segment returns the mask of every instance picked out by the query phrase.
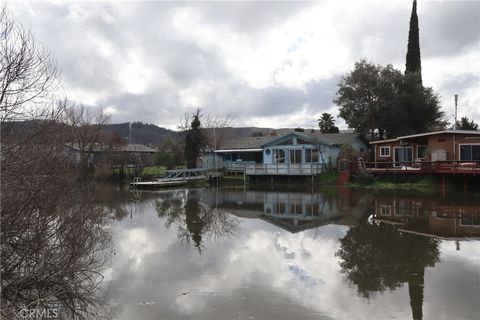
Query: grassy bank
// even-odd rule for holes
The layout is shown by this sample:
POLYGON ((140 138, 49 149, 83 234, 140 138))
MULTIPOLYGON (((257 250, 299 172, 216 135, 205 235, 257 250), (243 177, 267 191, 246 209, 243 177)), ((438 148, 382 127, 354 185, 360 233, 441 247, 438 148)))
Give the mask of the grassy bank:
MULTIPOLYGON (((128 177, 138 176, 143 177, 158 177, 163 175, 166 169, 166 167, 160 166, 148 166, 150 167, 138 168, 123 168, 123 176, 124 175, 128 177)), ((115 176, 121 176, 122 174, 122 170, 119 168, 114 168, 112 171, 112 175, 115 176)))
POLYGON ((335 185, 339 175, 338 172, 337 172, 333 170, 328 170, 321 173, 315 177, 315 184, 318 185, 335 185))
POLYGON ((355 188, 357 187, 390 190, 396 189, 399 190, 419 190, 423 192, 428 191, 433 191, 438 189, 438 182, 436 178, 431 176, 385 176, 377 177, 370 174, 361 174, 352 176, 351 181, 346 184, 347 187, 355 188))

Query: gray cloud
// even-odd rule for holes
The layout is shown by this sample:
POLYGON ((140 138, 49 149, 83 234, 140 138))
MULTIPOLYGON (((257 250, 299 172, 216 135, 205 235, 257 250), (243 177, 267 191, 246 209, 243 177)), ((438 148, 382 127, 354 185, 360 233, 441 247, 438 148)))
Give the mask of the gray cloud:
POLYGON ((419 20, 419 25, 421 36, 424 40, 421 44, 422 53, 424 57, 443 55, 454 55, 466 50, 476 50, 478 54, 480 42, 480 2, 476 1, 447 1, 445 2, 435 1, 425 3, 427 8, 421 12, 425 13, 419 20))
POLYGON ((233 2, 229 1, 227 2, 201 2, 191 3, 190 5, 203 12, 207 20, 215 24, 223 25, 234 29, 239 32, 253 36, 266 29, 270 29, 283 23, 293 16, 316 5, 313 1, 297 1, 293 2, 281 1, 263 1, 253 2, 247 1, 233 2))
MULTIPOLYGON (((364 57, 378 64, 392 63, 403 70, 406 50, 411 3, 401 2, 371 2, 354 10, 332 10, 335 38, 324 37, 323 30, 312 30, 320 35, 322 50, 330 53, 335 65, 339 44, 346 47, 348 60, 343 67, 326 76, 312 76, 303 80, 303 88, 292 87, 275 81, 262 87, 254 86, 242 78, 241 71, 231 69, 235 62, 220 49, 229 36, 241 39, 243 48, 254 51, 263 45, 269 35, 293 20, 320 7, 320 12, 328 11, 331 3, 295 2, 167 2, 115 3, 105 2, 83 3, 50 3, 46 2, 14 3, 10 7, 22 22, 31 26, 38 40, 46 46, 58 60, 67 92, 80 92, 72 99, 102 107, 115 107, 119 113, 113 115, 112 121, 145 121, 173 127, 186 111, 190 112, 195 107, 201 107, 207 112, 235 114, 240 123, 245 124, 253 117, 269 118, 280 115, 287 118, 305 110, 313 115, 332 109, 332 103, 340 73, 350 71, 355 61, 364 57), (184 10, 199 16, 199 20, 213 30, 223 30, 206 43, 204 39, 196 37, 195 28, 183 30, 187 34, 178 34, 178 17, 184 10), (197 97, 202 102, 186 102, 185 95, 197 97), (129 87, 129 81, 140 85, 135 91, 129 87), (336 39, 341 39, 341 43, 335 43, 336 39)), ((480 4, 475 1, 439 2, 419 2, 422 59, 458 59, 460 53, 479 53, 480 23, 480 4)), ((469 76, 465 70, 460 70, 434 87, 443 96, 449 96, 452 91, 466 92, 479 86, 480 70, 473 65, 469 76)), ((275 72, 289 70, 299 65, 288 56, 273 69, 270 79, 276 79, 275 72)), ((295 43, 289 44, 287 52, 300 48, 312 37, 299 32, 295 43)), ((475 110, 476 97, 464 97, 470 105, 464 110, 475 110)), ((284 49, 271 48, 272 56, 284 49)), ((472 116, 480 122, 480 114, 472 112, 472 116)))

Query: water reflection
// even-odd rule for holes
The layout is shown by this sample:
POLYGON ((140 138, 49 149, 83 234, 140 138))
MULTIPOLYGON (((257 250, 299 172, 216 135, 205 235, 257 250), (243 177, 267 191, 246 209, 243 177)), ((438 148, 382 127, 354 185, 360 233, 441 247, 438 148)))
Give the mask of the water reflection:
POLYGON ((388 223, 397 225, 400 231, 445 238, 480 237, 480 207, 479 202, 475 198, 461 201, 457 200, 429 199, 421 199, 413 197, 378 196, 375 200, 375 206, 373 216, 375 220, 384 223, 388 223))
POLYGON ((205 190, 202 194, 202 198, 205 203, 212 205, 212 192, 217 195, 214 205, 219 208, 237 216, 261 219, 292 233, 296 233, 331 223, 353 225, 367 218, 369 205, 372 201, 371 197, 343 190, 339 193, 330 191, 308 190, 273 191, 224 189, 219 191, 205 190))
MULTIPOLYGON (((461 251, 457 251, 445 232, 438 238, 434 224, 424 222, 439 216, 445 206, 477 207, 477 199, 450 200, 410 194, 378 194, 361 190, 254 190, 232 189, 184 189, 142 193, 135 196, 126 192, 122 201, 106 201, 122 208, 129 214, 117 218, 116 228, 118 253, 111 270, 111 299, 116 308, 115 319, 141 318, 148 319, 249 319, 340 319, 363 318, 382 319, 390 317, 405 319, 433 319, 440 318, 470 319, 478 315, 478 293, 480 260, 477 241, 469 241, 474 225, 468 233, 457 233, 454 239, 462 242, 461 251), (388 217, 384 208, 390 205, 392 214, 388 217)), ((470 212, 463 208, 462 219, 470 212)), ((469 221, 476 222, 474 214, 469 221)))
POLYGON ((203 248, 202 241, 202 237, 216 238, 229 236, 237 229, 239 222, 237 218, 219 209, 214 202, 211 206, 202 203, 200 197, 204 193, 197 190, 183 190, 181 191, 171 191, 163 192, 161 199, 156 201, 156 210, 159 217, 166 218, 165 226, 168 230, 174 223, 177 227, 177 235, 184 243, 193 245, 201 253, 203 248))
POLYGON ((365 224, 358 227, 351 228, 340 241, 340 250, 335 254, 342 259, 341 264, 342 272, 347 274, 347 279, 356 285, 360 295, 367 298, 378 292, 382 292, 388 289, 393 290, 399 287, 404 283, 408 283, 411 307, 413 319, 422 319, 423 290, 424 286, 424 271, 426 267, 434 267, 439 260, 440 253, 439 248, 439 241, 433 238, 425 237, 397 232, 394 226, 386 224, 365 224))
POLYGON ((10 202, 11 198, 3 197, 1 221, 2 228, 1 239, 2 316, 6 319, 47 318, 82 319, 98 319, 109 316, 109 306, 105 298, 105 292, 99 287, 103 279, 101 273, 107 268, 112 254, 111 245, 111 236, 107 218, 107 213, 103 208, 92 203, 88 192, 78 194, 69 190, 55 195, 55 199, 49 203, 45 196, 29 207, 22 207, 10 202), (44 204, 38 204, 43 200, 44 204))

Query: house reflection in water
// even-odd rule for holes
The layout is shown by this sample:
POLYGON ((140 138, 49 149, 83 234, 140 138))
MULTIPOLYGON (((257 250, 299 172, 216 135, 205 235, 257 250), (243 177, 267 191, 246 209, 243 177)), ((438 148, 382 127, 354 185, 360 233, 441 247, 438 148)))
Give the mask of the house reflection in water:
POLYGON ((385 197, 377 197, 375 200, 374 220, 376 221, 398 225, 398 230, 405 232, 415 233, 423 235, 449 239, 453 238, 476 237, 480 237, 480 207, 478 201, 474 202, 463 201, 462 204, 457 204, 453 201, 445 203, 431 199, 425 199, 385 197))
POLYGON ((366 219, 368 211, 368 197, 352 194, 347 190, 348 194, 321 192, 313 190, 309 192, 303 191, 258 191, 212 190, 203 194, 203 201, 209 205, 216 205, 218 209, 223 210, 240 217, 261 219, 290 232, 295 233, 333 223, 347 225, 356 225, 361 219, 366 219))

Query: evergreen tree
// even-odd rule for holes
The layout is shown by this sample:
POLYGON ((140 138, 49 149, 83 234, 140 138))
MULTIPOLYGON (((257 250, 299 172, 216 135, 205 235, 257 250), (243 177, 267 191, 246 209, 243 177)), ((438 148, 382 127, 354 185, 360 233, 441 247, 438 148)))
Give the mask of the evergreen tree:
POLYGON ((417 5, 416 0, 414 0, 411 14, 408 41, 408 45, 406 57, 406 69, 405 73, 411 73, 416 74, 420 83, 422 83, 421 68, 420 46, 419 39, 419 32, 417 10, 417 5))
POLYGON ((187 168, 196 168, 196 162, 199 157, 200 153, 200 149, 204 140, 203 135, 201 130, 200 113, 200 108, 194 115, 186 134, 185 139, 185 147, 184 151, 187 168))
POLYGON ((391 119, 392 123, 397 123, 392 128, 391 136, 395 136, 421 133, 431 131, 442 130, 446 128, 445 116, 444 112, 440 110, 440 104, 438 94, 435 93, 432 88, 424 87, 418 80, 417 74, 406 74, 403 81, 400 92, 396 102, 395 110, 390 114, 395 116, 391 119))
POLYGON ((478 131, 479 129, 479 125, 477 124, 472 120, 471 120, 467 117, 462 117, 461 120, 456 122, 456 129, 459 130, 471 130, 478 131))
POLYGON ((443 130, 446 126, 443 113, 440 108, 438 95, 430 88, 424 87, 418 80, 417 73, 408 73, 404 75, 390 65, 384 67, 361 60, 355 64, 355 68, 351 73, 344 76, 339 84, 334 102, 339 106, 339 115, 345 120, 349 127, 366 134, 370 134, 370 139, 375 139, 376 133, 380 139, 387 137, 394 137, 403 135, 420 133, 432 130, 443 130))
POLYGON ((349 127, 366 134, 370 134, 371 139, 373 139, 376 131, 382 139, 385 134, 392 135, 392 128, 396 126, 400 118, 397 101, 403 80, 403 76, 401 72, 395 69, 390 65, 384 67, 362 60, 356 63, 353 71, 342 78, 338 86, 339 87, 334 102, 340 107, 339 114, 345 120, 349 127))

